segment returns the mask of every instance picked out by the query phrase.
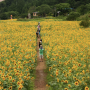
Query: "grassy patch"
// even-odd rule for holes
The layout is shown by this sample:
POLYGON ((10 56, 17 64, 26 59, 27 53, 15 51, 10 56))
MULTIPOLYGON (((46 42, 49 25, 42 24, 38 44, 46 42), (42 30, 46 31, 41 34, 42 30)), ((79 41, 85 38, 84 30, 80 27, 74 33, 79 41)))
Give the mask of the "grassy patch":
POLYGON ((87 16, 90 21, 90 13, 86 13, 88 14, 81 15, 81 16, 77 18, 77 21, 85 20, 87 16))
POLYGON ((66 16, 60 16, 56 17, 49 16, 45 17, 38 18, 26 19, 17 19, 17 21, 35 21, 40 22, 45 20, 46 19, 53 19, 55 21, 63 21, 64 20, 65 21, 66 20, 66 16))

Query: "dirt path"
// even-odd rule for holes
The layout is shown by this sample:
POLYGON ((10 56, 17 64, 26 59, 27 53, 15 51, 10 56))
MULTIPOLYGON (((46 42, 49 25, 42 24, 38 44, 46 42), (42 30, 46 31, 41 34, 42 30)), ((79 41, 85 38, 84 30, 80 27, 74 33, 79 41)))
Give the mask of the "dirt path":
POLYGON ((46 75, 47 75, 44 71, 46 68, 45 62, 43 57, 43 62, 40 62, 39 55, 39 44, 40 38, 37 38, 37 62, 36 73, 35 86, 35 90, 47 90, 46 87, 46 75))

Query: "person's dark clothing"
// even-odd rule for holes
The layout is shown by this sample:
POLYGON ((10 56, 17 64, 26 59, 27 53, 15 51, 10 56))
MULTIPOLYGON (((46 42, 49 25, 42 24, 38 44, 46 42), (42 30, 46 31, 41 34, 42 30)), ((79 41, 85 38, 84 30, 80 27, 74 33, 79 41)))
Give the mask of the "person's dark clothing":
POLYGON ((42 43, 43 42, 39 41, 39 49, 41 44, 42 46, 42 43))
POLYGON ((38 37, 38 32, 36 32, 36 36, 38 37))

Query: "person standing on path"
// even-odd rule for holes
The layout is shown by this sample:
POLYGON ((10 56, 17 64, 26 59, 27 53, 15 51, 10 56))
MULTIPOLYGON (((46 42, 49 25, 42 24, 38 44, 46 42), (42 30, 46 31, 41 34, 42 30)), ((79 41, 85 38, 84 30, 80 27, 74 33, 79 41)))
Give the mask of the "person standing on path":
POLYGON ((36 35, 38 39, 39 36, 39 31, 37 29, 36 35))
POLYGON ((12 20, 12 15, 10 17, 12 20))
POLYGON ((44 50, 41 44, 40 47, 39 51, 40 61, 44 62, 43 61, 43 50, 44 50))
POLYGON ((38 22, 38 26, 37 27, 39 31, 39 36, 40 34, 40 22, 38 22))
POLYGON ((39 44, 39 49, 41 44, 42 46, 42 39, 40 39, 39 44))

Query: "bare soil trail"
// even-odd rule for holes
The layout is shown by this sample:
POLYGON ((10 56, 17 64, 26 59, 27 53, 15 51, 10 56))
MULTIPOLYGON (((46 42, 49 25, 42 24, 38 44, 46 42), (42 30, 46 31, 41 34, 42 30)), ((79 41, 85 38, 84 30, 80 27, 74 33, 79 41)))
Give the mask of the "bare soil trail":
POLYGON ((34 82, 35 86, 35 90, 47 90, 46 85, 46 75, 47 75, 45 71, 43 71, 47 68, 46 67, 45 61, 43 56, 43 62, 40 62, 39 53, 39 44, 40 38, 37 38, 37 48, 36 46, 37 50, 37 64, 36 71, 35 75, 36 73, 36 78, 34 82))

